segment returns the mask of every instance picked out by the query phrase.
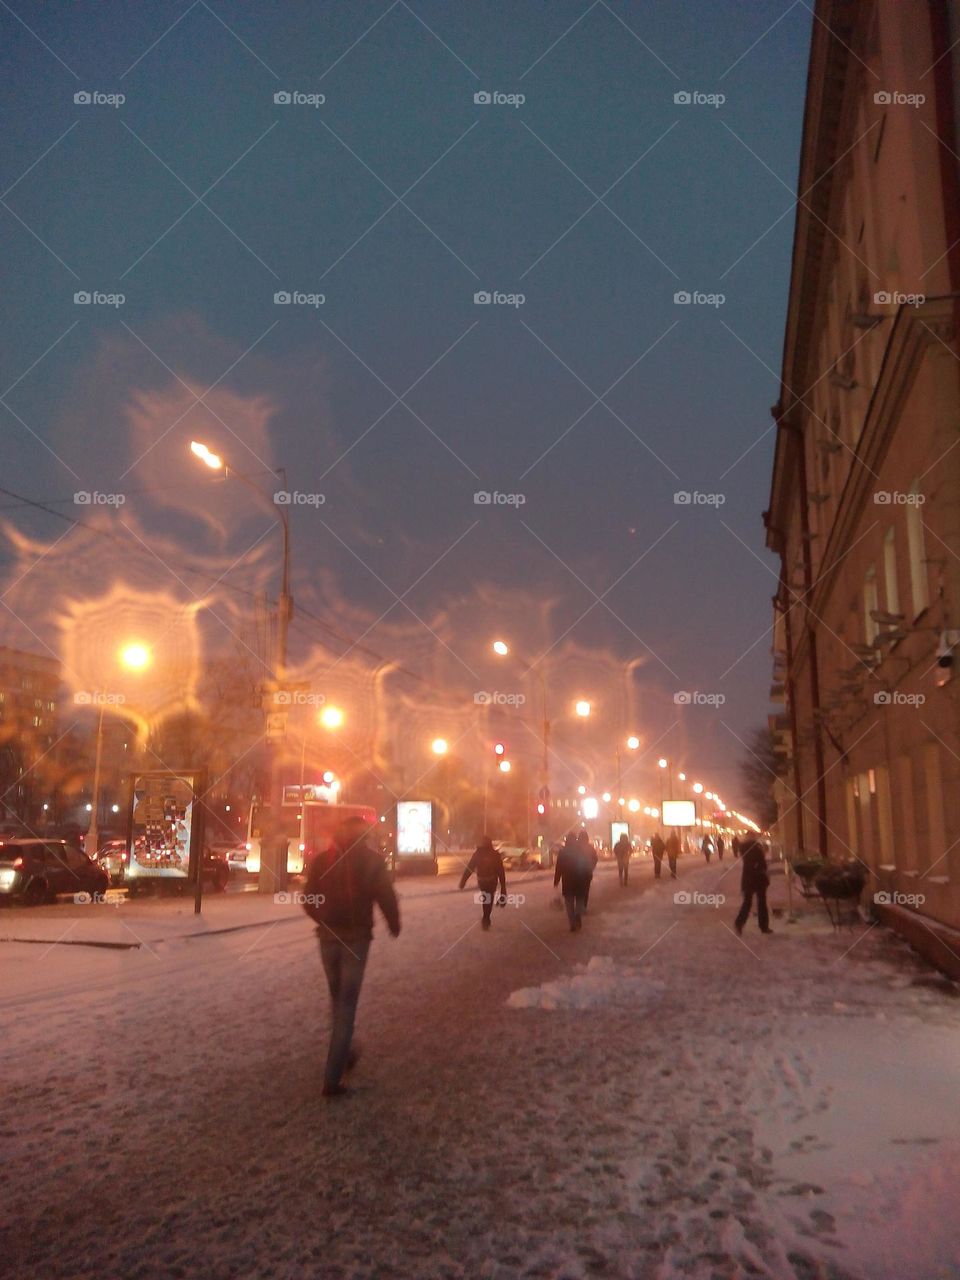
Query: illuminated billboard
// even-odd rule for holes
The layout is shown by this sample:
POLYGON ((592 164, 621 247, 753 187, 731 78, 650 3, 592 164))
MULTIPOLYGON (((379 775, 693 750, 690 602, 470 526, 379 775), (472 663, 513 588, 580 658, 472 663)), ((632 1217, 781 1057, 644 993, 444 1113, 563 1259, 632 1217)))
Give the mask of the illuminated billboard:
POLYGON ((129 862, 125 877, 130 880, 149 878, 184 880, 189 878, 195 867, 198 834, 194 806, 198 776, 191 772, 176 774, 165 771, 153 771, 137 775, 133 780, 129 835, 129 862))
POLYGON ((691 827, 695 825, 696 819, 696 813, 695 802, 688 800, 664 800, 662 804, 662 822, 665 827, 691 827))
POLYGON ((433 857, 433 824, 432 803, 428 801, 400 801, 397 805, 396 849, 398 857, 408 856, 433 857))
POLYGON ((611 847, 615 846, 621 836, 626 836, 629 840, 629 826, 627 822, 615 821, 611 823, 611 847))

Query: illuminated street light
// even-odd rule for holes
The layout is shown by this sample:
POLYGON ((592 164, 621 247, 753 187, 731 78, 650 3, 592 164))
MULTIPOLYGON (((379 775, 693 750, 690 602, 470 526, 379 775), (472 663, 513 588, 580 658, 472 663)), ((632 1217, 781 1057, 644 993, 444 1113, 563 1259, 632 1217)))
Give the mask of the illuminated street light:
POLYGON ((324 707, 320 713, 319 720, 321 725, 326 728, 332 730, 340 728, 343 724, 345 719, 344 712, 339 708, 333 705, 324 707))
POLYGON ((602 795, 602 799, 604 803, 609 803, 612 797, 610 792, 604 792, 602 795))
POLYGON ((668 761, 664 758, 660 758, 657 763, 660 769, 667 769, 668 761))
POLYGON ((618 804, 621 808, 626 803, 624 797, 620 796, 618 799, 618 804))
POLYGON ((686 782, 686 774, 681 771, 678 775, 678 780, 682 782, 686 782))
POLYGON ((707 791, 705 794, 705 798, 708 800, 714 800, 714 793, 707 791))
POLYGON ((511 768, 511 762, 506 759, 501 759, 498 766, 500 771, 504 773, 510 772, 511 768))
POLYGON ((599 811, 599 805, 596 797, 586 797, 583 801, 581 808, 583 818, 587 820, 593 820, 597 818, 599 811))
POLYGON ((699 795, 703 792, 703 784, 699 782, 695 782, 692 789, 695 793, 699 795))
POLYGON ((576 715, 582 718, 590 717, 591 712, 591 703, 587 700, 578 700, 574 707, 576 715))
POLYGON ((640 808, 640 804, 639 800, 635 799, 630 799, 627 806, 628 810, 632 812, 637 812, 640 808))
POLYGON ((493 642, 492 647, 495 653, 501 656, 505 656, 509 654, 509 647, 503 640, 497 640, 493 642))
POLYGON ((580 785, 577 789, 579 795, 584 796, 586 793, 586 788, 584 785, 580 785))
POLYGON ((139 642, 131 642, 123 647, 119 652, 119 658, 122 664, 132 670, 139 671, 144 670, 151 662, 151 653, 147 646, 139 642))
POLYGON ((640 745, 640 739, 636 735, 632 735, 627 738, 626 744, 629 749, 634 750, 638 749, 640 745))
POLYGON ((218 470, 223 468, 223 459, 217 454, 211 451, 206 444, 196 441, 191 441, 190 448, 192 453, 196 456, 207 466, 213 470, 218 470))
POLYGON ((431 749, 434 754, 440 756, 447 754, 449 747, 446 739, 439 737, 434 739, 431 745, 431 749))
POLYGON ((329 786, 334 782, 335 778, 333 771, 328 770, 323 773, 322 778, 324 783, 329 786))

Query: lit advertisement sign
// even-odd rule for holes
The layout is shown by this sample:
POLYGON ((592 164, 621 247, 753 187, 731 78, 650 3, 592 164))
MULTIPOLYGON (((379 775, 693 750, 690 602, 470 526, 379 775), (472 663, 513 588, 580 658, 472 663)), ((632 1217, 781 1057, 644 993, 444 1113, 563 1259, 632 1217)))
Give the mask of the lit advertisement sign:
POLYGON ((688 800, 664 800, 662 804, 662 822, 665 827, 691 827, 695 825, 696 819, 695 802, 688 800))
POLYGON ((396 852, 398 856, 433 856, 432 804, 430 801, 400 801, 397 806, 396 852))
POLYGON ((173 775, 159 772, 139 775, 134 779, 130 839, 130 858, 126 875, 131 879, 150 877, 185 880, 190 876, 194 828, 195 774, 173 775))
POLYGON ((629 825, 625 822, 615 821, 611 823, 611 845, 615 846, 621 836, 626 836, 629 840, 629 825))

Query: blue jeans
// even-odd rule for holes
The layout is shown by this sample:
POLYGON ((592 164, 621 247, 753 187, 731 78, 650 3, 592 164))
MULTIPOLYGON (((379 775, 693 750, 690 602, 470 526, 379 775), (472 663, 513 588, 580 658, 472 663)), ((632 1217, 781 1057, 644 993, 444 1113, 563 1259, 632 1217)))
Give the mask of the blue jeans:
POLYGON ((332 1027, 324 1080, 324 1087, 332 1088, 340 1084, 346 1067, 350 1051, 356 1013, 371 939, 345 941, 332 935, 320 938, 321 958, 331 996, 332 1027))

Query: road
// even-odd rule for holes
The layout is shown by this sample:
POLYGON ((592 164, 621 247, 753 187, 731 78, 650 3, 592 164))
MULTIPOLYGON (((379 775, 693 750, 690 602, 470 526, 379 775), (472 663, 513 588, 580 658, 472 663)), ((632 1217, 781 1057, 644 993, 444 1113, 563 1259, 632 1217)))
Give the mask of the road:
POLYGON ((570 935, 547 876, 514 879, 509 888, 526 900, 496 913, 490 934, 481 933, 473 898, 445 883, 401 882, 403 933, 396 942, 378 927, 357 1025, 364 1052, 353 1097, 327 1103, 319 1097, 327 1014, 315 939, 306 919, 288 915, 262 928, 191 938, 157 938, 133 951, 4 944, 0 1016, 5 1044, 1 1254, 9 1276, 373 1277, 704 1277, 769 1276, 936 1280, 956 1275, 960 1235, 948 1206, 960 1171, 960 1126, 955 1107, 960 1009, 947 990, 883 932, 859 928, 837 937, 818 914, 763 938, 751 922, 741 942, 731 930, 737 869, 687 860, 678 883, 652 884, 649 863, 638 866, 626 891, 602 865, 582 934, 570 935), (891 1053, 918 1083, 917 1096, 906 1101, 875 1086, 891 1053), (873 1120, 864 1124, 864 1092, 870 1080, 873 1120))

